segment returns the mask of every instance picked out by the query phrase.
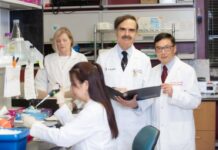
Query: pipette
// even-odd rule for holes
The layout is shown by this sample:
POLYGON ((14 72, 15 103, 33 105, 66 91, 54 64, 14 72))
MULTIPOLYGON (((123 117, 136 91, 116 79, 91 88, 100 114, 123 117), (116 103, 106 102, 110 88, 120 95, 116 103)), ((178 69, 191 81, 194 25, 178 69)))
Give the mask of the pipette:
POLYGON ((61 90, 59 89, 55 89, 51 91, 50 91, 47 96, 38 103, 35 107, 36 108, 40 105, 47 99, 50 97, 52 97, 61 90))

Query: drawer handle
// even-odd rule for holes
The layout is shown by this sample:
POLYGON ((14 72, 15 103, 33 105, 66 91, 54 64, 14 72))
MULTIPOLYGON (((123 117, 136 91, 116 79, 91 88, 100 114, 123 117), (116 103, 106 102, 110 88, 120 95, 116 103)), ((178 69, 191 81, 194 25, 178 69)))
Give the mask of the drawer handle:
POLYGON ((197 139, 201 139, 201 137, 199 136, 194 137, 197 139))

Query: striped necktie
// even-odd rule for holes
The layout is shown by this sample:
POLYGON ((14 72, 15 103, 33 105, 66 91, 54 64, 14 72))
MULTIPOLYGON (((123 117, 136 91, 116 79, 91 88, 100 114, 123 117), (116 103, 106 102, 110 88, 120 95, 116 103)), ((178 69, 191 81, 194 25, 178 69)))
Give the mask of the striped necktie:
POLYGON ((123 57, 121 61, 121 66, 123 70, 124 71, 126 67, 128 62, 128 58, 127 57, 128 53, 125 51, 122 52, 123 57))

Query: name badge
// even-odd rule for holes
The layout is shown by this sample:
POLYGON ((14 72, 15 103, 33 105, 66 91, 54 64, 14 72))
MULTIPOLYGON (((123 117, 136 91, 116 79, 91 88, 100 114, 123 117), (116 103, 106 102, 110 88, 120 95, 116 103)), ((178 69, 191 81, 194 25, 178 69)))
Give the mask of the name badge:
POLYGON ((142 70, 140 69, 133 69, 133 77, 137 77, 138 75, 142 74, 142 70))
POLYGON ((115 71, 117 69, 115 68, 109 68, 105 67, 105 71, 115 71))
POLYGON ((182 86, 183 84, 183 82, 170 82, 169 84, 173 85, 174 86, 182 86))

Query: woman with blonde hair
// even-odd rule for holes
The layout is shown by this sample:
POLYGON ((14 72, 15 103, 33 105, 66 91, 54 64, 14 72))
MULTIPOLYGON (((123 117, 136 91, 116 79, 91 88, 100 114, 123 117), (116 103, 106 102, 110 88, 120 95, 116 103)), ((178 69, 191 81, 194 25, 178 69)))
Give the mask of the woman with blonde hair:
POLYGON ((53 89, 57 88, 57 85, 63 87, 64 87, 66 97, 72 97, 68 94, 70 94, 70 83, 69 74, 68 76, 69 71, 76 63, 84 61, 87 61, 87 59, 83 54, 79 53, 72 49, 74 43, 73 38, 73 36, 69 29, 65 27, 61 27, 54 33, 52 46, 55 51, 55 53, 50 54, 46 56, 45 55, 44 64, 44 69, 39 70, 36 76, 35 80, 35 84, 36 90, 38 94, 38 98, 43 98, 53 89))

